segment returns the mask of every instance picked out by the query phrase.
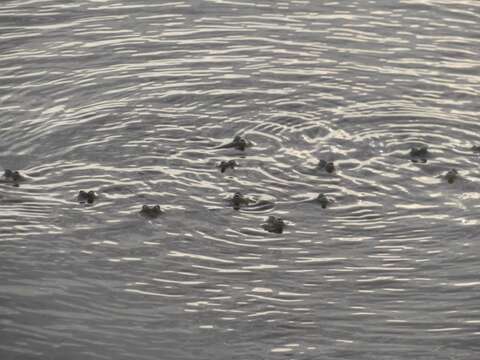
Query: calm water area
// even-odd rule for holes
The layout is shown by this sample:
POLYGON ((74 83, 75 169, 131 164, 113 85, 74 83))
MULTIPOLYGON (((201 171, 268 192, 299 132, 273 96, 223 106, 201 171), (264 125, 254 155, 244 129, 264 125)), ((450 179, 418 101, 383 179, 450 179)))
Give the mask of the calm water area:
POLYGON ((310 360, 475 360, 480 358, 480 153, 471 149, 480 142, 480 0, 296 0, 284 1, 262 0, 3 0, 0 4, 0 170, 19 170, 27 179, 18 185, 0 183, 0 360, 118 360, 310 360), (284 233, 270 233, 261 227, 269 215, 285 219, 284 233), (252 143, 246 150, 219 148, 238 134, 252 143), (234 210, 229 200, 238 191, 257 203, 234 210), (160 205, 164 213, 152 220, 138 214, 143 205, 160 205), (93 204, 78 204, 78 190, 95 191, 99 196, 93 204), (428 146, 427 161, 411 161, 410 148, 428 146), (331 175, 316 166, 321 159, 334 162, 336 169, 331 175), (239 165, 222 173, 216 165, 225 160, 235 160, 239 165), (322 192, 332 201, 324 210, 314 199, 322 192), (449 184, 444 174, 454 167, 458 172, 457 180, 449 184))

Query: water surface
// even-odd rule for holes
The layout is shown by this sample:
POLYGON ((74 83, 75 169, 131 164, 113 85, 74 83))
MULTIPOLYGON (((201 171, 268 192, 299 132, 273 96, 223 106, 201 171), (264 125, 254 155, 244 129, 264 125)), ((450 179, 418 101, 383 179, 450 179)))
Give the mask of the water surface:
POLYGON ((480 144, 480 4, 476 1, 411 0, 407 1, 153 1, 85 1, 3 1, 0 11, 0 167, 20 170, 30 178, 18 187, 0 184, 0 354, 2 359, 390 359, 476 359, 480 333, 479 156, 470 147, 480 144), (234 211, 226 201, 236 190, 275 202, 275 206, 234 211), (268 215, 281 216, 289 223, 283 234, 266 233, 260 226, 268 215), (240 133, 255 144, 244 152, 232 149, 214 150, 240 133), (411 146, 428 145, 432 156, 424 163, 411 163, 408 153, 411 146), (146 220, 137 214, 143 204, 158 204, 166 213, 156 220, 146 220), (79 190, 95 190, 100 198, 90 207, 74 201, 79 190), (334 160, 338 170, 332 175, 313 170, 320 159, 334 160), (336 201, 327 210, 310 201, 321 191, 336 201), (450 185, 441 176, 453 166, 462 175, 460 180, 450 185), (240 166, 221 175, 217 163, 234 158, 240 166))

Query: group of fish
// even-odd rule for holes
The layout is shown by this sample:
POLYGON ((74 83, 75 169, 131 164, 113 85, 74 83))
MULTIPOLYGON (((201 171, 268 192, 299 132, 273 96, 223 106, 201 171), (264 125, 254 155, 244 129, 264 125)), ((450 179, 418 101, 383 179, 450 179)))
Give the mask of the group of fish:
MULTIPOLYGON (((261 227, 267 231, 274 233, 282 233, 286 225, 282 218, 275 216, 269 216, 261 227)), ((23 175, 17 170, 5 169, 3 175, 0 179, 0 182, 11 184, 18 187, 21 182, 25 181, 27 177, 23 175)), ((251 142, 239 135, 237 135, 231 142, 217 147, 214 149, 221 149, 232 148, 243 151, 248 147, 252 146, 251 142)), ((429 154, 428 148, 425 146, 420 147, 414 147, 410 149, 410 155, 412 162, 420 162, 425 163, 429 154)), ((246 206, 250 204, 254 201, 237 191, 229 201, 235 210, 239 210, 242 206, 246 206)), ((163 212, 158 204, 156 205, 143 205, 139 213, 146 218, 153 219, 161 215, 163 212)), ((98 195, 92 190, 88 191, 80 190, 77 197, 77 201, 82 204, 92 204, 98 199, 98 195)), ((332 174, 335 170, 335 166, 333 162, 321 159, 317 165, 317 169, 332 174)), ((228 169, 235 169, 239 164, 234 160, 221 161, 217 166, 223 174, 228 169)), ((315 200, 323 208, 325 208, 334 201, 327 197, 324 193, 320 193, 315 200)), ((459 176, 457 169, 450 169, 444 176, 448 183, 453 183, 459 176)), ((473 146, 472 151, 480 152, 480 147, 473 146)))

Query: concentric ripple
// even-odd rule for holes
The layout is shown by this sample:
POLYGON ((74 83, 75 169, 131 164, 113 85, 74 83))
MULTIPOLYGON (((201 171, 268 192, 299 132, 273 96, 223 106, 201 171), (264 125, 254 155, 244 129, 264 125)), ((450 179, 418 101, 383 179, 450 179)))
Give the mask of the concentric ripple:
POLYGON ((377 1, 241 1, 201 0, 164 2, 95 0, 69 2, 7 0, 0 6, 0 168, 18 170, 28 178, 18 186, 0 182, 0 269, 3 276, 0 295, 0 359, 278 359, 474 359, 479 352, 478 262, 479 156, 471 147, 480 145, 479 99, 480 7, 475 1, 409 0, 393 2, 377 1), (287 225, 282 233, 268 233, 262 227, 268 216, 282 217, 287 225), (217 147, 229 143, 238 134, 254 144, 244 151, 217 147), (164 213, 156 219, 146 219, 138 214, 143 205, 160 205, 164 213), (95 191, 99 198, 92 204, 79 204, 76 199, 79 190, 95 191), (229 200, 237 191, 254 201, 234 211, 229 200), (410 148, 428 146, 427 161, 411 162, 410 148), (217 165, 223 160, 235 160, 238 166, 221 173, 217 165), (336 163, 332 175, 317 166, 320 159, 336 163), (456 168, 460 177, 451 185, 444 179, 447 171, 456 168), (332 200, 324 210, 316 200, 320 192, 332 200))

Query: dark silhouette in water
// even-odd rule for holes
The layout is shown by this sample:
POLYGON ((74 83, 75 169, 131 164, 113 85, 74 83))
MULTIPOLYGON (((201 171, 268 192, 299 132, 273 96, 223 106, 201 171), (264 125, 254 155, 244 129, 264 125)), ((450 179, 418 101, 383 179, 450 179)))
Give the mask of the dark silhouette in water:
POLYGON ((320 204, 322 208, 325 208, 333 202, 333 201, 326 197, 325 194, 321 193, 320 193, 316 199, 316 201, 320 204))
POLYGON ((455 169, 451 169, 445 174, 445 178, 447 181, 447 182, 451 184, 452 183, 458 178, 458 171, 455 169))
POLYGON ((81 203, 86 203, 91 204, 96 200, 98 196, 96 195, 94 191, 88 191, 88 192, 81 190, 78 195, 77 198, 77 200, 81 203))
POLYGON ((269 232, 276 233, 282 233, 285 226, 284 220, 279 217, 271 216, 269 216, 264 224, 262 224, 263 229, 264 229, 269 232))
POLYGON ((410 153, 411 161, 414 162, 420 162, 425 163, 430 153, 429 152, 427 146, 422 146, 420 147, 413 147, 410 149, 410 153))
POLYGON ((325 170, 328 173, 332 173, 335 171, 335 167, 333 162, 328 162, 325 160, 321 159, 318 164, 317 167, 317 168, 321 170, 325 170))
POLYGON ((216 167, 220 168, 221 173, 223 173, 229 168, 233 169, 238 165, 235 160, 229 160, 227 161, 221 161, 221 163, 216 167))
POLYGON ((161 210, 159 205, 150 206, 146 205, 143 205, 141 211, 140 209, 140 214, 145 217, 148 218, 152 219, 156 218, 164 212, 161 210))
POLYGON ((217 149, 232 148, 243 151, 248 147, 251 146, 251 143, 240 135, 236 135, 233 141, 224 145, 217 147, 217 149))
POLYGON ((239 192, 236 192, 233 196, 231 200, 231 203, 233 207, 234 208, 232 209, 239 210, 241 206, 246 205, 247 205, 253 202, 253 200, 249 199, 239 192))
POLYGON ((12 183, 13 185, 18 187, 20 182, 24 181, 27 179, 18 171, 13 171, 9 169, 5 169, 4 173, 0 180, 0 182, 12 183))
POLYGON ((270 199, 254 196, 246 196, 239 192, 236 192, 229 200, 230 205, 232 206, 234 210, 239 210, 242 208, 246 211, 264 211, 270 209, 272 209, 275 205, 274 201, 270 199))

